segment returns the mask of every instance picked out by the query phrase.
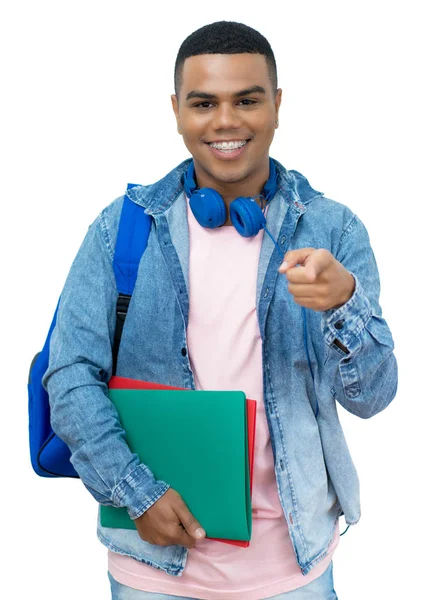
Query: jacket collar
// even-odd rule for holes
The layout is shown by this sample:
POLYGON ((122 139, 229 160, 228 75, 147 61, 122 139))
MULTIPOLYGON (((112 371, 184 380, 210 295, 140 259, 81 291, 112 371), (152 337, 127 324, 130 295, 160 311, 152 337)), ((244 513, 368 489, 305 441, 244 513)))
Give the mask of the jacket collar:
MULTIPOLYGON (((153 216, 165 213, 171 207, 183 190, 182 178, 192 160, 191 158, 181 163, 161 179, 153 184, 145 186, 135 186, 126 192, 127 196, 134 202, 145 208, 145 212, 153 216)), ((307 179, 299 171, 285 169, 281 163, 273 159, 278 172, 278 191, 285 201, 298 213, 306 212, 305 206, 315 198, 324 195, 311 187, 307 179)))

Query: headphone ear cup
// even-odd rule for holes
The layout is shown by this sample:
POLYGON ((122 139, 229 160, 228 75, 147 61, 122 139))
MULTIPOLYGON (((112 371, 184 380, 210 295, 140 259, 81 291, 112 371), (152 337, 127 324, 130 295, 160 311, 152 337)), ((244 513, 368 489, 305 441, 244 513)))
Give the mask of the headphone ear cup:
POLYGON ((266 222, 265 217, 261 209, 255 201, 249 198, 240 197, 233 201, 230 206, 230 217, 234 226, 243 237, 253 237, 262 229, 266 222))
POLYGON ((223 199, 217 191, 211 188, 201 188, 192 194, 189 202, 193 214, 200 225, 206 228, 214 228, 222 226, 226 220, 226 207, 223 199))

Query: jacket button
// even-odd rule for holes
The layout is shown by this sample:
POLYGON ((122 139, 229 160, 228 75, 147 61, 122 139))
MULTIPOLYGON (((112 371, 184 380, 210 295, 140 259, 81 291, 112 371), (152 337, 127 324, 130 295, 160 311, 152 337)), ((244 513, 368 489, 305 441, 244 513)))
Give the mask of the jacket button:
POLYGON ((344 325, 344 320, 341 320, 337 321, 334 325, 334 327, 338 330, 342 329, 344 325))
POLYGON ((187 354, 187 350, 184 346, 181 350, 181 353, 184 358, 187 354))

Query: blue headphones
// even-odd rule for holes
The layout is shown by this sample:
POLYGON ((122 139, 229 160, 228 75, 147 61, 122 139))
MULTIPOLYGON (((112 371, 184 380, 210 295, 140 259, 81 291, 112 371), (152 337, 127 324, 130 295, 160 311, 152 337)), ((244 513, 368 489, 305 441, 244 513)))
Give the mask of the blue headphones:
MULTIPOLYGON (((226 205, 221 195, 215 190, 211 188, 198 188, 194 178, 194 162, 193 160, 184 176, 184 189, 189 200, 192 212, 199 224, 206 228, 214 228, 222 226, 226 220, 226 205)), ((253 237, 266 225, 266 219, 262 208, 256 203, 255 198, 239 197, 230 203, 230 220, 242 237, 253 237)), ((266 204, 272 199, 276 192, 277 186, 277 172, 273 160, 269 158, 270 171, 268 180, 265 184, 261 194, 262 202, 266 204)))

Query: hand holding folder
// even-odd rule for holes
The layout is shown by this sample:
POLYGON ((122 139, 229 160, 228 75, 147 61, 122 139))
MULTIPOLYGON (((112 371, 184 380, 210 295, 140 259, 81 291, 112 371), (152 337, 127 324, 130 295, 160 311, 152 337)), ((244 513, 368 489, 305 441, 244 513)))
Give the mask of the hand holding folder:
MULTIPOLYGON (((246 400, 243 392, 205 392, 178 389, 147 382, 117 377, 113 377, 109 383, 110 397, 116 407, 130 447, 150 467, 156 478, 164 480, 180 493, 190 511, 205 529, 209 538, 247 547, 251 532, 251 504, 250 500, 255 428, 256 401, 246 400)), ((135 524, 130 518, 126 509, 105 506, 101 506, 100 518, 102 526, 136 529, 135 524)))

